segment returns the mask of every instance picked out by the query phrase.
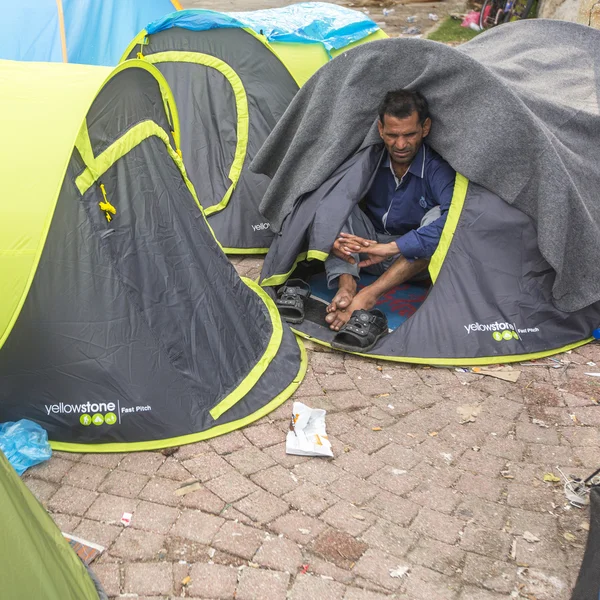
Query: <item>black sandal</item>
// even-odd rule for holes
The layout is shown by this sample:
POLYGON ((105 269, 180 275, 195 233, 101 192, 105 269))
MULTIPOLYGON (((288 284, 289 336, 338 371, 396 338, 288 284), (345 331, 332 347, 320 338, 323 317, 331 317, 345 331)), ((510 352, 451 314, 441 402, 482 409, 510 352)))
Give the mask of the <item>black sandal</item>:
POLYGON ((282 318, 287 322, 293 324, 299 324, 303 322, 305 313, 305 301, 311 296, 311 288, 309 284, 300 279, 293 279, 289 281, 277 291, 276 305, 282 318))
POLYGON ((388 333, 388 323, 387 318, 384 313, 377 309, 369 311, 361 309, 353 312, 349 320, 339 331, 335 336, 331 344, 333 348, 353 352, 359 351, 364 352, 370 351, 382 337, 388 333))

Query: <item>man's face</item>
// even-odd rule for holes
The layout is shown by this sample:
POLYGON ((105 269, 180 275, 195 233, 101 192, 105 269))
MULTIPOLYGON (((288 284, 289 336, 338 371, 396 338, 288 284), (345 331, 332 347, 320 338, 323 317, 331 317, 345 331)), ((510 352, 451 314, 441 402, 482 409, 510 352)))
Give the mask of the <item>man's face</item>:
POLYGON ((418 114, 415 110, 409 117, 403 118, 399 118, 389 115, 384 115, 384 122, 378 121, 378 126, 380 135, 389 153, 392 163, 400 165, 410 164, 422 145, 424 138, 428 135, 431 125, 431 121, 428 117, 422 125, 419 121, 418 114))

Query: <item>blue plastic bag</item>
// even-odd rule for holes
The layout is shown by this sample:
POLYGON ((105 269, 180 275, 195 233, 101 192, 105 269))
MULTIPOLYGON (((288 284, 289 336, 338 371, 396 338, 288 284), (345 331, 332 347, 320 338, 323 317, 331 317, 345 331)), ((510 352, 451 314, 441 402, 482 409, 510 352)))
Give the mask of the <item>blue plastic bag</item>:
POLYGON ((0 448, 18 474, 21 475, 30 467, 45 461, 51 457, 52 451, 48 441, 47 432, 38 424, 25 419, 14 422, 7 422, 0 425, 0 448))

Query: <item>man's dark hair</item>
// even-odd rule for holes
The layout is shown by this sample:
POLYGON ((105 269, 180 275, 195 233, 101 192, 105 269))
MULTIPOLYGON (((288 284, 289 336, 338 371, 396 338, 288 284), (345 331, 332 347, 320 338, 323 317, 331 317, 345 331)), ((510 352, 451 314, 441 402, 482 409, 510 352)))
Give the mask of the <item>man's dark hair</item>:
POLYGON ((416 111, 418 114, 419 121, 422 125, 430 115, 427 100, 420 92, 404 89, 400 89, 387 92, 379 107, 379 118, 382 124, 384 123, 384 114, 401 119, 409 117, 416 111))

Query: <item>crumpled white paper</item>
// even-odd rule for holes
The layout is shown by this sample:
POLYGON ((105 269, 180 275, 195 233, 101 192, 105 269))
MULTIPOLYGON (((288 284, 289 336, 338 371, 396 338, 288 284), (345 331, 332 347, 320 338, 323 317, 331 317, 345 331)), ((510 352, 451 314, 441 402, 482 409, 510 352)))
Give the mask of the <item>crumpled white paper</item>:
POLYGON ((290 430, 287 434, 286 443, 286 453, 289 454, 305 456, 320 456, 333 457, 331 446, 327 436, 325 425, 325 419, 326 411, 321 409, 313 409, 300 402, 293 402, 292 417, 290 426, 290 430))

